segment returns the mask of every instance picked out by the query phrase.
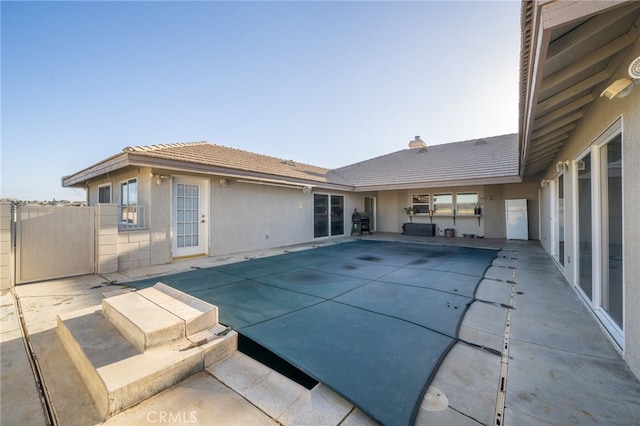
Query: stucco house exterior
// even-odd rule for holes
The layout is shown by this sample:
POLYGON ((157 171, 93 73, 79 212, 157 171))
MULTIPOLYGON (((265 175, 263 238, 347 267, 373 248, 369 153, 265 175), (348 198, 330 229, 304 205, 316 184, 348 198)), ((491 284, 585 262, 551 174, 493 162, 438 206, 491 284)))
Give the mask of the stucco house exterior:
MULTIPOLYGON (((119 235, 118 270, 165 263, 184 256, 227 254, 296 244, 351 234, 353 209, 370 214, 372 230, 400 233, 405 222, 432 224, 435 235, 442 235, 444 229, 454 229, 458 236, 504 237, 504 197, 530 198, 530 211, 535 219, 537 191, 536 183, 528 184, 528 194, 524 194, 518 173, 518 154, 517 135, 513 134, 430 147, 418 140, 411 141, 409 148, 341 168, 331 170, 203 142, 182 143, 124 148, 122 152, 63 179, 63 186, 81 187, 87 190, 89 205, 114 204, 118 206, 119 235), (411 206, 416 212, 409 217, 404 209, 411 206)), ((534 219, 530 234, 537 235, 534 219)))
POLYGON ((519 137, 520 157, 520 173, 524 181, 537 181, 539 190, 540 216, 540 242, 554 259, 567 280, 611 337, 636 376, 640 376, 640 231, 638 215, 640 203, 640 89, 632 87, 640 82, 640 3, 624 1, 573 2, 567 1, 522 2, 521 88, 519 137))
POLYGON ((184 256, 205 255, 211 256, 297 244, 350 234, 352 210, 370 213, 373 231, 400 233, 405 222, 433 224, 436 236, 453 227, 456 238, 466 234, 488 238, 506 238, 505 199, 528 199, 528 236, 541 242, 575 291, 597 318, 636 375, 640 376, 640 231, 638 214, 640 203, 640 88, 629 92, 638 81, 629 76, 629 64, 640 63, 640 3, 625 1, 582 2, 544 0, 522 3, 521 22, 522 32, 519 133, 433 146, 426 145, 418 138, 396 152, 333 170, 202 142, 132 147, 63 179, 63 186, 86 188, 89 204, 118 205, 118 270, 165 263, 184 256), (624 97, 604 93, 615 81, 625 86, 624 97), (410 206, 415 214, 409 216, 402 210, 410 206))

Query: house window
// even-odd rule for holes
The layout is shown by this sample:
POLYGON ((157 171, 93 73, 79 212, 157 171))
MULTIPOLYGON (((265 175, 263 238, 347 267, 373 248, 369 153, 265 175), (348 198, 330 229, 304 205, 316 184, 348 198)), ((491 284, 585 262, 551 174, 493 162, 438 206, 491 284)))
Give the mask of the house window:
POLYGON ((453 195, 450 193, 445 193, 441 194, 434 194, 433 199, 433 208, 434 214, 439 215, 449 215, 453 214, 453 195))
POLYGON ((476 209, 478 205, 478 195, 477 191, 472 193, 456 193, 456 214, 461 215, 471 215, 475 214, 476 209))
POLYGON ((137 201, 138 196, 137 179, 131 179, 121 184, 121 223, 126 227, 130 226, 133 227, 137 227, 138 221, 137 201))
POLYGON ((428 214, 430 209, 430 194, 412 194, 412 204, 413 210, 415 214, 428 214))
POLYGON ((98 187, 98 203, 105 204, 110 204, 111 202, 111 184, 105 184, 107 185, 102 185, 98 187))

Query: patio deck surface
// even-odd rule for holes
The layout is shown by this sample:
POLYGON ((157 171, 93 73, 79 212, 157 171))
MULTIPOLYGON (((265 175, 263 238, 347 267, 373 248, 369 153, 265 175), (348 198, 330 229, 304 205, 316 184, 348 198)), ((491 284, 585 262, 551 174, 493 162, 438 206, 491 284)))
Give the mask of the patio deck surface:
MULTIPOLYGON (((429 397, 422 400, 415 421, 416 425, 439 424, 473 425, 496 424, 496 412, 502 407, 500 420, 502 425, 591 424, 637 424, 640 417, 640 385, 596 320, 561 274, 538 242, 470 239, 408 238, 395 234, 379 234, 365 238, 387 241, 407 241, 500 249, 515 256, 495 259, 477 288, 476 298, 492 303, 473 302, 467 311, 459 328, 460 341, 454 344, 438 368, 431 382, 447 398, 444 410, 434 411, 429 397), (465 342, 474 343, 487 348, 501 348, 507 328, 510 332, 507 358, 465 342), (515 283, 505 282, 505 272, 509 273, 515 283), (512 290, 514 295, 512 307, 508 307, 512 290), (503 375, 505 361, 508 368, 503 375)), ((209 424, 355 425, 374 424, 372 419, 320 383, 310 391, 238 352, 229 359, 107 420, 105 425, 158 424, 162 416, 173 415, 174 423, 209 424)), ((61 345, 55 331, 56 315, 99 304, 103 297, 126 290, 131 282, 185 271, 203 272, 208 267, 227 265, 251 258, 258 261, 283 252, 283 248, 214 258, 199 258, 103 276, 85 276, 18 286, 15 291, 29 335, 29 343, 39 365, 47 395, 58 424, 95 424, 101 422, 82 382, 61 345)), ((46 424, 38 394, 22 339, 13 295, 5 290, 2 294, 2 354, 1 418, 3 424, 46 424)), ((300 252, 313 247, 306 245, 286 250, 300 252)), ((333 246, 337 241, 326 241, 312 246, 333 246)))
POLYGON ((476 289, 497 254, 498 250, 407 243, 361 240, 352 242, 263 258, 133 282, 131 286, 141 289, 161 282, 218 306, 221 322, 273 352, 354 404, 375 420, 385 424, 413 424, 426 390, 442 359, 457 340, 459 325, 468 307, 473 303, 476 289))

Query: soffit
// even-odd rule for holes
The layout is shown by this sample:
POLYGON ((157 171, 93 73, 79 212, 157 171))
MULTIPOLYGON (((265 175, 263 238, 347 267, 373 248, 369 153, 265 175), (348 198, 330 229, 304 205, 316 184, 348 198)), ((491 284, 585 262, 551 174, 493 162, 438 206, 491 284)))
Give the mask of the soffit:
POLYGON ((537 179, 551 166, 576 127, 585 116, 588 109, 600 96, 628 51, 639 37, 640 2, 522 2, 522 30, 520 122, 520 174, 526 179, 537 179))

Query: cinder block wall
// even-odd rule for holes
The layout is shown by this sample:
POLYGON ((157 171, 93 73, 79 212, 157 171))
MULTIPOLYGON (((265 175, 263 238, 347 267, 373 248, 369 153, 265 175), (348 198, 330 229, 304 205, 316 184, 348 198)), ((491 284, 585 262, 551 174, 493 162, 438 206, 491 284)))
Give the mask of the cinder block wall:
POLYGON ((117 234, 118 271, 121 271, 148 266, 152 263, 150 261, 151 233, 149 230, 143 230, 139 231, 124 231, 117 234))
POLYGON ((96 246, 97 252, 97 262, 96 269, 98 274, 109 273, 118 271, 118 207, 114 204, 100 204, 96 206, 97 212, 96 225, 97 223, 97 242, 96 246))
POLYGON ((0 205, 0 289, 4 290, 9 288, 13 285, 12 274, 11 233, 11 227, 12 223, 11 214, 11 204, 7 202, 1 202, 0 205))

